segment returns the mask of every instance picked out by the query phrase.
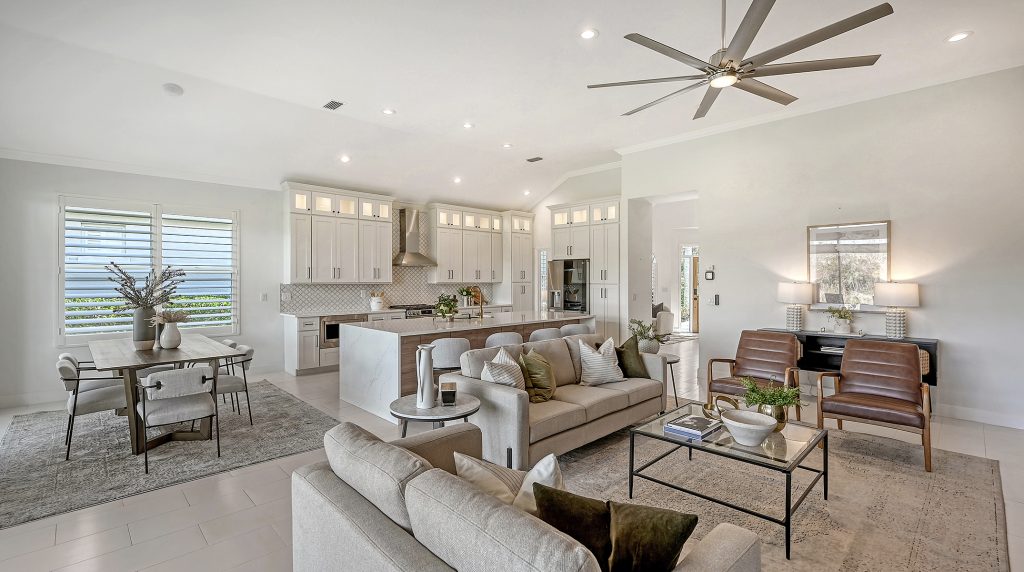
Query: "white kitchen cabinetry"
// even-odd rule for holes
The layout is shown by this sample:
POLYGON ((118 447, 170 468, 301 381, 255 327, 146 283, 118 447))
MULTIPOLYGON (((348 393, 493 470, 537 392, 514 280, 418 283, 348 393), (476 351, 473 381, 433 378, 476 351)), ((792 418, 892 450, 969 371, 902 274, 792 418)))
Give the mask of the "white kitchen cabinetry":
POLYGON ((463 231, 462 240, 462 265, 463 269, 462 276, 469 282, 491 282, 491 264, 492 252, 489 232, 463 231))
POLYGON ((366 219, 372 219, 391 222, 392 217, 392 206, 390 200, 371 199, 364 197, 360 197, 359 202, 359 218, 366 219))
POLYGON ((533 239, 532 235, 526 234, 519 234, 513 233, 511 236, 511 258, 512 262, 510 267, 512 272, 511 281, 516 284, 525 283, 529 283, 533 281, 533 239))
POLYGON ((512 214, 510 218, 510 228, 513 233, 532 233, 532 217, 521 215, 516 215, 512 214))
POLYGON ((512 307, 514 312, 529 312, 534 310, 535 306, 535 299, 533 283, 521 283, 519 284, 512 284, 512 307))
MULTIPOLYGON (((491 253, 490 282, 495 283, 499 283, 503 281, 503 235, 492 233, 489 235, 490 241, 491 253)), ((500 221, 500 218, 493 220, 500 221)))
POLYGON ((392 281, 392 226, 390 222, 380 222, 372 220, 359 220, 359 281, 365 283, 384 283, 392 281))
POLYGON ((351 219, 338 219, 320 216, 313 216, 312 261, 312 281, 316 283, 359 283, 359 264, 360 246, 358 221, 351 219))
POLYGON ((618 201, 609 201, 590 205, 590 224, 597 225, 615 223, 619 222, 619 216, 618 201))
POLYGON ((297 213, 311 214, 312 210, 312 192, 307 190, 288 190, 288 203, 290 212, 297 213))
POLYGON ((320 367, 319 330, 315 331, 307 331, 299 332, 298 337, 298 354, 297 369, 306 369, 320 367))
POLYGON ((319 191, 314 191, 312 194, 312 214, 319 215, 345 217, 353 218, 357 216, 357 208, 358 198, 355 197, 319 191))
POLYGON ((590 227, 590 282, 597 284, 619 284, 619 224, 599 224, 590 227))
POLYGON ((618 338, 619 334, 619 286, 615 284, 591 284, 589 300, 590 304, 590 313, 595 316, 596 324, 596 333, 604 337, 618 338))
POLYGON ((553 246, 550 258, 553 260, 576 259, 590 258, 590 229, 586 226, 570 226, 551 230, 553 246))
POLYGON ((492 229, 492 216, 488 214, 477 213, 473 212, 463 212, 463 228, 470 229, 489 231, 492 229))
POLYGON ((429 204, 431 225, 431 235, 430 256, 439 264, 429 271, 429 283, 490 283, 501 282, 503 277, 503 249, 502 236, 494 231, 502 227, 502 216, 496 213, 464 210, 456 205, 429 204))
POLYGON ((430 270, 430 283, 462 283, 463 242, 462 237, 463 231, 457 228, 442 228, 433 229, 433 239, 430 253, 438 265, 430 270))
POLYGON ((289 283, 310 283, 312 276, 312 215, 291 214, 288 221, 289 225, 288 278, 289 283))
POLYGON ((462 227, 462 215, 461 211, 450 209, 439 208, 435 210, 434 226, 439 227, 462 227))

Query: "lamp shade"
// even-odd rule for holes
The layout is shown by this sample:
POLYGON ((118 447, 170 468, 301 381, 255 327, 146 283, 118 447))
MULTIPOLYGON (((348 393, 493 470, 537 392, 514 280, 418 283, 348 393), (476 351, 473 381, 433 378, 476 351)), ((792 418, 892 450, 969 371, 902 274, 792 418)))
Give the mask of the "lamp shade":
POLYGON ((919 286, 915 283, 906 283, 887 282, 874 284, 874 293, 873 304, 877 306, 904 307, 919 307, 919 286))
POLYGON ((777 301, 790 304, 811 304, 813 295, 813 285, 810 283, 784 282, 779 282, 777 292, 777 301))

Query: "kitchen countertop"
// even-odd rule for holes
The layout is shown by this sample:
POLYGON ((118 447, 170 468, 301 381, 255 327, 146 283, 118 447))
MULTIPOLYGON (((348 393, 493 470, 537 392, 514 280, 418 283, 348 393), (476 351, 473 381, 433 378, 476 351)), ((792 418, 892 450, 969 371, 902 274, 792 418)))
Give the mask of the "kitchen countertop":
POLYGON ((314 309, 298 311, 280 312, 281 315, 299 317, 315 317, 341 315, 366 314, 397 313, 405 311, 400 309, 387 309, 374 311, 367 309, 339 309, 320 308, 314 309))
POLYGON ((542 312, 513 312, 495 313, 486 318, 456 319, 453 323, 430 317, 345 324, 340 325, 345 329, 354 328, 394 333, 400 336, 425 335, 444 332, 460 331, 568 320, 591 318, 593 315, 577 312, 540 311, 542 312))

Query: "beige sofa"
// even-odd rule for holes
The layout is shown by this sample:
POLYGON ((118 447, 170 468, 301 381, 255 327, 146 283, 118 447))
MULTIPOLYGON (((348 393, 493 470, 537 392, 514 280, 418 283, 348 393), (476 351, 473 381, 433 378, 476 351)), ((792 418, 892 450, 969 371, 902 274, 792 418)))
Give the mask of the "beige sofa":
POLYGON ((642 353, 650 378, 638 378, 597 386, 580 386, 581 372, 579 340, 592 344, 604 342, 600 335, 585 334, 506 347, 517 359, 521 353, 536 350, 551 363, 558 387, 551 401, 531 404, 525 391, 480 380, 484 363, 494 359, 500 348, 489 348, 470 350, 461 356, 461 372, 442 375, 441 381, 455 381, 458 385, 458 392, 479 397, 482 407, 470 420, 483 431, 483 458, 491 462, 508 465, 521 470, 532 466, 547 454, 562 454, 663 411, 667 385, 667 366, 664 356, 642 353))
MULTIPOLYGON (((503 503, 454 475, 453 451, 479 457, 481 450, 481 431, 472 424, 459 424, 388 443, 380 442, 355 425, 346 422, 325 434, 328 461, 300 467, 292 474, 292 515, 293 567, 295 571, 450 572, 457 569, 461 572, 500 570, 507 572, 597 572, 599 568, 595 557, 578 542, 535 517, 503 503)), ((760 543, 755 533, 723 522, 700 540, 689 540, 674 571, 701 572, 751 572, 760 571, 760 543)))

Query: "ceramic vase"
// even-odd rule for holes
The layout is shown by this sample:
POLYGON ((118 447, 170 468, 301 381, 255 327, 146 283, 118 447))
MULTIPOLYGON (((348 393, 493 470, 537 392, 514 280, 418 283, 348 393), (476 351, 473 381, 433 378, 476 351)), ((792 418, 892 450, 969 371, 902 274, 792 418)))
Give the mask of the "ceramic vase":
POLYGON ((136 308, 133 312, 133 340, 134 348, 138 351, 147 351, 152 350, 156 340, 156 329, 151 320, 155 315, 157 311, 153 308, 136 308))
POLYGON ((837 319, 835 321, 835 325, 833 329, 834 333, 838 333, 847 334, 851 333, 851 324, 850 320, 845 320, 837 319))
POLYGON ((419 409, 432 409, 435 405, 435 392, 433 376, 433 372, 432 351, 435 346, 428 344, 420 344, 416 352, 417 374, 417 402, 416 407, 419 409))
POLYGON ((159 338, 160 346, 165 349, 173 349, 179 347, 181 340, 181 335, 177 323, 170 322, 164 325, 159 338))
POLYGON ((384 306, 383 297, 370 297, 370 309, 373 311, 378 311, 383 310, 384 306))
POLYGON ((788 420, 788 408, 784 406, 768 405, 762 404, 757 407, 758 412, 771 416, 776 420, 776 427, 773 432, 779 432, 783 430, 788 420))
POLYGON ((656 354, 660 350, 661 344, 657 340, 651 339, 642 339, 638 341, 638 350, 643 353, 647 353, 656 354))

